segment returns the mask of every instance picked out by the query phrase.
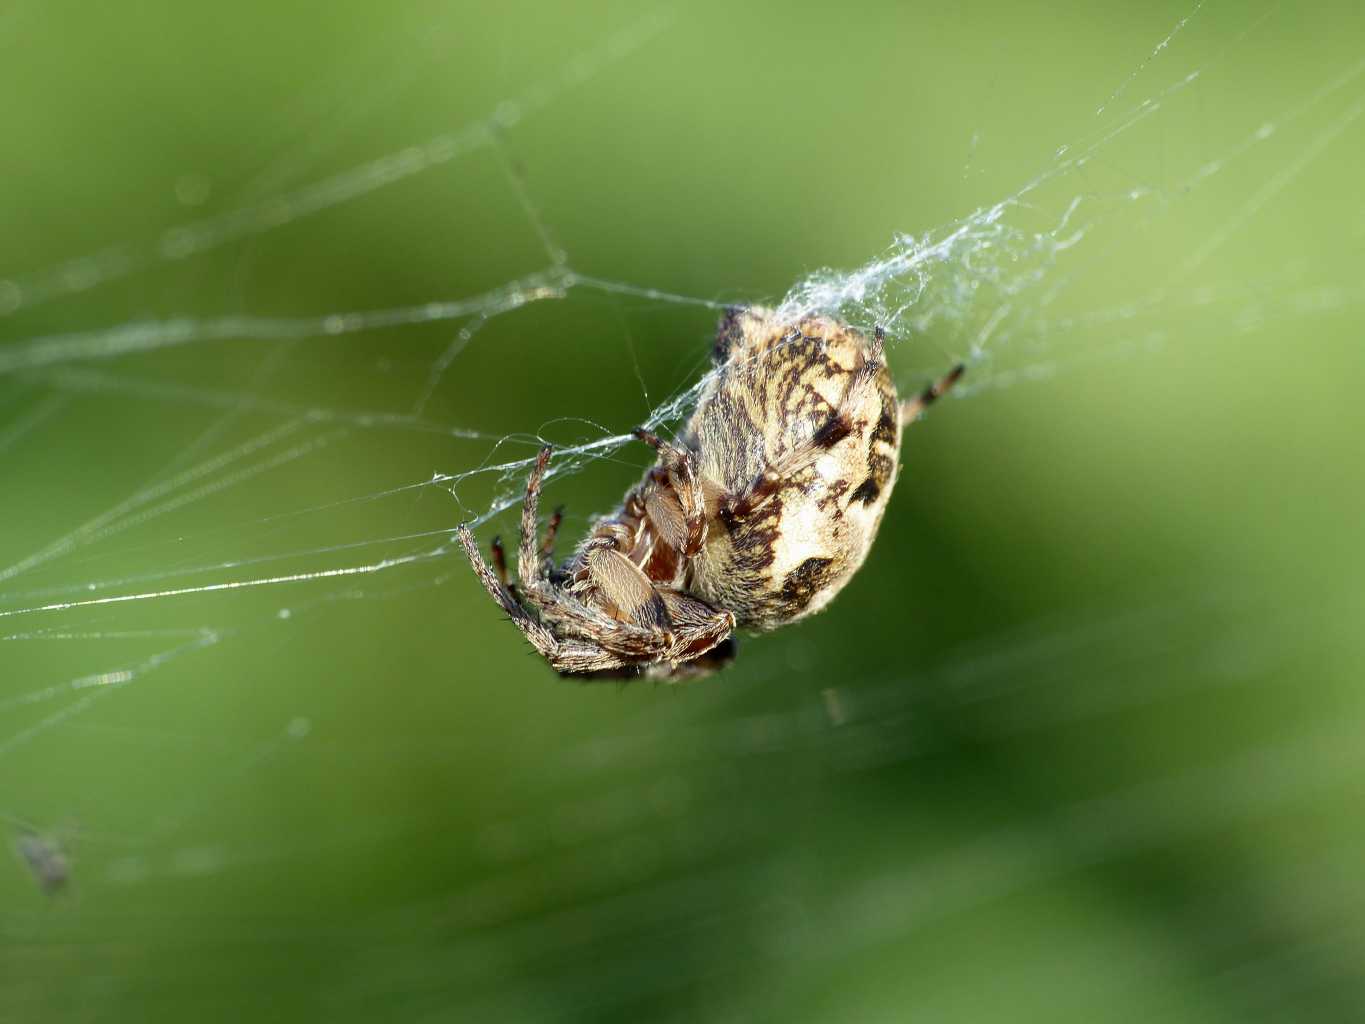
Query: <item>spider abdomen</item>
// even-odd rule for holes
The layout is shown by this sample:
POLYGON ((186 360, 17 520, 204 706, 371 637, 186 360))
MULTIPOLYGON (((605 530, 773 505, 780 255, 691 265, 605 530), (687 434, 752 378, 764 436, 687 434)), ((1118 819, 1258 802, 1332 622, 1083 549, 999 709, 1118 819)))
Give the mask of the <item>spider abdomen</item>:
POLYGON ((688 580, 692 592, 735 613, 740 626, 768 630, 823 609, 861 565, 874 538, 894 482, 899 448, 898 401, 878 344, 853 328, 827 317, 807 317, 791 324, 764 310, 750 309, 731 315, 724 361, 703 395, 683 437, 697 455, 701 476, 727 495, 744 494, 762 487, 766 473, 771 492, 744 516, 727 515, 722 503, 709 523, 706 546, 695 559, 688 580))

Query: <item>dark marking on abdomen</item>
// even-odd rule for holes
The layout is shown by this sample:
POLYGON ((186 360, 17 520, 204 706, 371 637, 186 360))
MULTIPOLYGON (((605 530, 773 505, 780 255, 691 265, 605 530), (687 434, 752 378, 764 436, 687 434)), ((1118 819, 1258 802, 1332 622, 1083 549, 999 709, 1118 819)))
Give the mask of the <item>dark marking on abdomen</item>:
POLYGON ((829 419, 813 436, 811 442, 813 446, 824 449, 830 449, 852 432, 852 425, 846 415, 840 414, 829 419))
POLYGON ((850 505, 854 502, 860 502, 865 505, 869 505, 875 502, 881 493, 882 486, 875 477, 869 477, 850 495, 850 505))
POLYGON ((808 605, 815 594, 827 584, 830 574, 829 570, 834 560, 829 558, 811 557, 802 562, 798 567, 787 574, 783 582, 782 597, 793 612, 802 610, 808 605))
POLYGON ((872 443, 882 441, 892 446, 896 445, 897 425, 893 410, 884 398, 881 415, 870 437, 872 443))
POLYGON ((868 448, 868 477, 854 492, 850 499, 850 504, 854 501, 860 501, 867 505, 874 503, 892 477, 894 470, 894 461, 877 448, 879 441, 894 450, 898 435, 899 426, 894 403, 884 394, 881 415, 870 436, 868 448))

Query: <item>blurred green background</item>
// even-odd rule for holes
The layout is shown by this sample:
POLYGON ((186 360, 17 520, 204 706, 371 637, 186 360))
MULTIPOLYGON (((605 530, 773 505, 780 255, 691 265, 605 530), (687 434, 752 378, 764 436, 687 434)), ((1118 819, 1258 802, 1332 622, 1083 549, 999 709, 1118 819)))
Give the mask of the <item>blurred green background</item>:
MULTIPOLYGON (((17 855, 0 863, 0 1020, 1350 1021, 1365 1003, 1361 713, 1362 309, 1362 15, 1344 7, 1095 3, 829 6, 413 3, 284 9, 271 5, 53 5, 21 0, 0 7, 5 182, 0 211, 0 812, 17 855), (871 560, 828 612, 796 628, 751 640, 725 674, 684 688, 568 684, 531 656, 447 543, 451 527, 513 496, 524 473, 476 470, 624 433, 699 375, 719 303, 776 299, 817 267, 857 268, 905 232, 922 236, 1045 177, 1007 216, 1011 241, 934 267, 932 295, 960 294, 946 315, 895 331, 891 358, 905 390, 968 354, 970 385, 907 435, 903 474, 871 560), (316 318, 478 297, 546 269, 557 246, 574 272, 607 283, 496 315, 326 333, 316 318), (124 352, 153 323, 214 324, 231 317, 266 318, 189 343, 124 352), (16 849, 34 831, 71 859, 67 886, 45 893, 16 849), (1039 258, 1033 232, 1062 241, 1057 259, 1039 258)), ((629 444, 572 460, 546 490, 575 537, 640 474, 647 453, 629 444)), ((514 534, 515 512, 502 511, 479 532, 514 534)))

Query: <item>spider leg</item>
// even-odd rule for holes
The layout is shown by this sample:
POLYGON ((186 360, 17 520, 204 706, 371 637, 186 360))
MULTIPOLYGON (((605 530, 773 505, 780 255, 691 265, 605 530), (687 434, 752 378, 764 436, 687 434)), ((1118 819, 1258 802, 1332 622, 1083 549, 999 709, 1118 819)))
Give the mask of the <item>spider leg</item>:
POLYGON ((461 544, 476 574, 487 591, 526 637, 536 651, 558 671, 565 674, 577 674, 616 671, 629 668, 635 663, 590 640, 569 638, 561 640, 522 606, 509 587, 502 586, 494 570, 481 557, 471 531, 462 523, 457 532, 461 544))
POLYGON ((483 559, 470 528, 461 524, 459 531, 460 543, 483 587, 506 614, 541 656, 558 672, 574 676, 581 674, 614 672, 635 667, 637 661, 647 661, 656 655, 647 652, 642 658, 626 658, 589 639, 559 638, 522 606, 512 593, 511 587, 504 587, 491 567, 483 559))
POLYGON ((540 551, 542 559, 552 560, 558 531, 562 521, 564 509, 562 505, 554 509, 548 523, 544 539, 540 551))
POLYGON ((643 670, 644 677, 657 682, 677 683, 693 681, 707 676, 722 669, 735 659, 737 652, 737 646, 733 636, 729 636, 707 652, 689 661, 675 664, 664 662, 648 666, 643 670))
POLYGON ((508 570, 504 550, 499 536, 494 536, 490 542, 490 546, 493 568, 499 581, 504 587, 508 587, 508 570))
POLYGON ((656 587, 655 592, 667 610, 673 629, 674 639, 664 659, 676 666, 704 656, 730 637, 735 627, 735 615, 728 610, 716 609, 703 600, 671 588, 656 587))
POLYGON ((656 620, 646 616, 643 622, 623 621, 593 607, 553 585, 544 584, 525 590, 524 598, 548 619, 553 621, 562 643, 583 642, 617 658, 621 665, 658 660, 666 655, 676 638, 665 620, 656 620))
MULTIPOLYGON (((632 637, 639 629, 657 647, 652 659, 676 663, 688 661, 704 654, 725 639, 734 629, 735 617, 731 611, 716 609, 704 601, 674 588, 655 583, 635 564, 616 549, 602 548, 591 552, 587 566, 595 587, 609 611, 627 620, 632 637)), ((612 650, 617 636, 599 633, 595 638, 612 650)))
POLYGON ((617 675, 623 678, 630 678, 639 672, 638 663, 621 658, 592 642, 567 640, 560 642, 558 653, 548 659, 552 667, 563 676, 617 675))
MULTIPOLYGON (((678 544, 684 557, 691 557, 701 550, 706 537, 706 501, 695 454, 688 449, 676 447, 643 428, 636 428, 633 435, 659 453, 663 468, 673 486, 682 520, 683 532, 678 544)), ((662 522, 663 532, 669 533, 662 522)))
MULTIPOLYGON (((588 548, 578 571, 583 575, 571 588, 551 582, 544 572, 562 516, 559 510, 552 516, 543 541, 537 537, 538 502, 551 451, 547 446, 540 452, 529 477, 522 508, 516 590, 507 580, 506 558, 499 540, 492 544, 493 567, 483 559, 467 526, 461 525, 457 536, 482 584, 537 650, 557 671, 571 676, 616 673, 682 678, 689 673, 672 671, 680 665, 703 657, 727 639, 735 626, 734 615, 670 588, 658 587, 618 548, 621 538, 603 536, 601 543, 588 548), (651 668, 661 664, 673 666, 668 672, 651 668), (580 599, 584 592, 598 596, 580 599)), ((648 435, 661 453, 661 472, 672 484, 679 508, 670 511, 672 530, 686 543, 704 537, 704 504, 693 455, 648 435)))
POLYGON ((904 427, 914 422, 927 407, 952 388, 963 375, 965 371, 965 364, 959 363, 943 377, 926 387, 918 396, 903 403, 901 407, 901 423, 904 427))
POLYGON ((517 626, 541 655, 552 661, 559 649, 559 644, 552 632, 532 616, 520 603, 509 587, 504 586, 479 552, 471 531, 462 523, 457 532, 461 544, 476 574, 486 590, 517 626))
POLYGON ((518 577, 524 592, 535 589, 540 579, 541 561, 537 546, 538 527, 537 523, 539 498, 543 477, 551 455, 551 448, 547 445, 540 452, 529 478, 523 503, 520 530, 520 542, 518 552, 518 577))

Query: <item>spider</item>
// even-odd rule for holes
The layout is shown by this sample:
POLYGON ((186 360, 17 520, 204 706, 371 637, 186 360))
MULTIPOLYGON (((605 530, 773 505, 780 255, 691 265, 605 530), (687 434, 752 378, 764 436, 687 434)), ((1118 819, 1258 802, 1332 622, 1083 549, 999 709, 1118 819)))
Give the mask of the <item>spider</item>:
POLYGON ((642 428, 633 435, 656 451, 658 460, 613 513, 597 521, 573 554, 559 567, 552 558, 563 509, 551 515, 543 540, 538 537, 538 499, 552 449, 542 448, 529 478, 521 513, 516 582, 509 584, 505 554, 497 537, 491 544, 492 566, 481 556, 468 525, 459 526, 458 537, 481 583, 538 652, 562 675, 680 680, 707 674, 734 658, 733 630, 769 631, 823 609, 863 563, 874 538, 896 478, 901 430, 962 377, 961 364, 902 406, 885 362, 883 331, 868 335, 831 316, 807 315, 792 319, 762 307, 728 309, 719 322, 713 352, 715 371, 704 387, 694 413, 673 444, 642 428))

